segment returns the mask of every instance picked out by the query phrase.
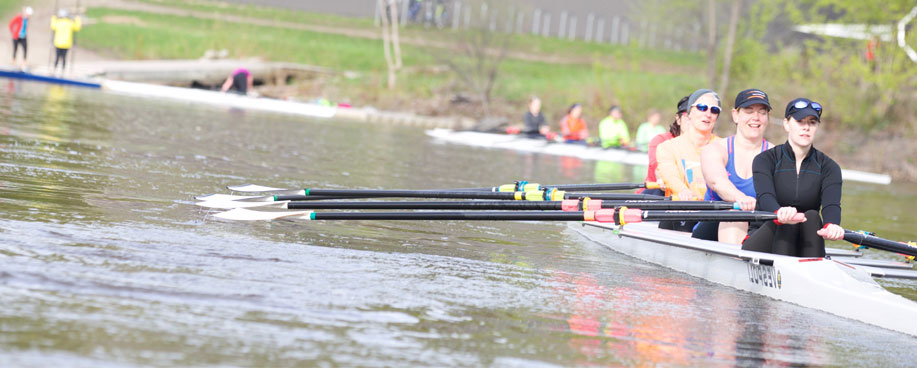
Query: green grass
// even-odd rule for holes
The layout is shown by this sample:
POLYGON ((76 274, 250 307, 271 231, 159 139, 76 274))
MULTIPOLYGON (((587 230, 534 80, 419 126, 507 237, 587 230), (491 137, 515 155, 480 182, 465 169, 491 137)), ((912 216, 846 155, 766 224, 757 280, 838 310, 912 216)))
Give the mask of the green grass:
MULTIPOLYGON (((234 58, 258 57, 273 61, 287 61, 360 72, 363 77, 353 80, 339 78, 327 96, 334 100, 347 99, 357 104, 370 104, 377 100, 431 98, 439 92, 456 90, 456 79, 451 73, 431 71, 439 62, 436 55, 445 51, 402 44, 403 62, 411 70, 400 73, 398 89, 393 92, 384 88, 386 66, 381 41, 372 39, 353 38, 339 35, 194 18, 105 8, 90 8, 88 16, 101 21, 81 31, 81 45, 127 59, 196 59, 211 49, 227 49, 234 58)), ((521 111, 525 99, 534 94, 543 97, 548 118, 559 119, 565 107, 576 100, 586 105, 586 116, 594 126, 610 104, 625 105, 625 119, 634 126, 643 121, 645 111, 652 107, 668 112, 681 96, 704 82, 699 75, 680 71, 702 66, 702 59, 695 54, 651 51, 612 45, 565 41, 517 34, 511 39, 513 51, 546 56, 556 53, 579 56, 580 64, 558 64, 512 59, 505 60, 500 69, 500 79, 492 95, 499 101, 497 111, 521 111)), ((218 8, 228 13, 238 12, 253 16, 299 19, 304 13, 247 7, 218 8)), ((405 31, 405 37, 447 40, 452 32, 432 31, 418 28, 405 31)), ((181 6, 211 12, 219 7, 210 3, 192 2, 181 6)), ((364 23, 371 27, 371 20, 338 20, 322 15, 325 22, 364 23)), ((173 6, 180 3, 171 0, 149 1, 173 6)))
POLYGON ((24 3, 24 1, 20 0, 0 0, 0 15, 4 16, 4 25, 7 25, 13 16, 20 10, 24 3))

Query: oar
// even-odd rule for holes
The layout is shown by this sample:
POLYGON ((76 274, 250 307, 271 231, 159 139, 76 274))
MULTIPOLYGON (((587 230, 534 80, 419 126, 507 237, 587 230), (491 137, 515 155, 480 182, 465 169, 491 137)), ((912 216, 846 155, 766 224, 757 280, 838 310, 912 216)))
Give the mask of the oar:
POLYGON ((899 253, 911 257, 917 257, 917 246, 912 243, 904 243, 877 237, 872 233, 845 230, 844 240, 854 244, 876 249, 899 253))
POLYGON ((307 200, 312 196, 346 196, 365 197, 433 198, 470 199, 519 200, 539 201, 587 198, 611 200, 666 200, 667 198, 662 196, 626 193, 567 193, 561 190, 548 189, 541 191, 519 192, 487 192, 438 190, 365 190, 343 189, 306 189, 303 195, 275 196, 274 200, 307 200))
MULTIPOLYGON (((491 191, 493 192, 538 191, 550 188, 567 191, 581 190, 595 190, 599 191, 614 190, 624 190, 644 188, 651 189, 659 189, 658 183, 608 183, 586 184, 567 184, 543 185, 536 183, 530 183, 526 181, 518 181, 513 184, 506 184, 493 187, 462 188, 448 189, 432 189, 436 190, 461 191, 491 191)), ((253 193, 276 192, 285 192, 283 193, 272 193, 277 195, 286 194, 302 194, 300 193, 292 193, 300 191, 281 188, 270 187, 252 184, 242 184, 244 185, 228 186, 226 188, 232 191, 253 193)))
POLYGON ((303 211, 257 211, 241 208, 226 211, 212 215, 220 219, 247 221, 263 221, 281 219, 326 220, 444 220, 495 221, 499 220, 520 221, 580 221, 613 222, 619 224, 641 222, 645 220, 677 219, 686 220, 755 221, 771 220, 776 218, 776 214, 770 212, 722 211, 645 211, 637 209, 603 209, 592 211, 549 212, 541 211, 479 211, 457 212, 325 212, 303 211))
POLYGON ((436 210, 551 210, 578 211, 594 209, 611 208, 625 206, 633 208, 659 210, 717 210, 740 209, 738 205, 730 202, 710 201, 664 201, 642 200, 591 200, 572 199, 561 201, 422 201, 417 202, 397 201, 353 201, 349 202, 337 201, 326 202, 312 201, 251 202, 245 201, 205 201, 196 203, 198 206, 217 209, 268 207, 287 209, 413 209, 436 210))

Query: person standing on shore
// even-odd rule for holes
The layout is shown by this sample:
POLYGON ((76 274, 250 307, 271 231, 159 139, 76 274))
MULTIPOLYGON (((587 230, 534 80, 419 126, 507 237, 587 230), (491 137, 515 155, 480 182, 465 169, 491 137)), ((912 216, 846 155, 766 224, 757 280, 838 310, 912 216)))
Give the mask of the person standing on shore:
POLYGON ((57 16, 52 16, 51 21, 51 29, 54 33, 53 44, 56 49, 56 55, 54 65, 55 73, 59 64, 62 65, 61 75, 66 68, 66 63, 67 53, 73 45, 73 33, 81 30, 81 20, 79 16, 75 16, 74 19, 69 19, 67 10, 62 8, 59 11, 57 16))
MULTIPOLYGON (((758 154, 770 148, 772 144, 763 137, 768 124, 771 107, 766 93, 758 89, 747 89, 737 94, 731 116, 736 126, 736 134, 705 146, 701 153, 701 168, 708 187, 704 200, 713 201, 726 201, 738 203, 743 211, 753 211, 756 205, 756 195, 752 175, 752 162, 758 154)), ((749 222, 735 222, 701 221, 694 229, 692 235, 695 238, 718 241, 733 244, 740 244, 746 237, 749 226, 749 222)))
POLYGON ((242 95, 247 95, 248 91, 253 91, 253 77, 247 69, 243 68, 237 68, 225 81, 222 86, 221 92, 228 92, 231 88, 235 92, 242 95))
POLYGON ((635 135, 635 148, 640 151, 648 152, 649 145, 652 139, 658 135, 666 132, 666 128, 660 125, 661 119, 661 114, 657 111, 651 110, 647 117, 647 121, 641 124, 638 128, 635 135))
POLYGON ((21 46, 23 50, 23 54, 22 63, 18 66, 24 71, 27 67, 27 53, 28 49, 27 38, 27 34, 28 24, 33 11, 31 7, 26 6, 20 14, 13 18, 9 24, 9 29, 13 39, 13 48, 12 59, 14 66, 16 63, 16 57, 19 46, 21 46))
POLYGON ((627 124, 623 119, 622 112, 619 106, 616 105, 609 108, 608 116, 599 123, 599 136, 602 148, 628 147, 630 144, 630 137, 627 124))

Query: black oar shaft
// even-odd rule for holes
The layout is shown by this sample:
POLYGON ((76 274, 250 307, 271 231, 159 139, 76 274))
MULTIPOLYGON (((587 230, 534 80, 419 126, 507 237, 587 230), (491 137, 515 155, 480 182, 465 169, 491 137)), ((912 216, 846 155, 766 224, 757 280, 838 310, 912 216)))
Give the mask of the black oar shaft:
POLYGON ((655 211, 651 210, 645 211, 635 210, 634 214, 639 212, 642 220, 647 221, 678 220, 701 221, 762 221, 777 219, 777 215, 771 212, 755 211, 680 211, 676 210, 668 211, 655 211))
MULTIPOLYGON (((341 189, 305 189, 305 196, 277 196, 276 200, 305 200, 309 197, 320 196, 365 197, 363 198, 378 197, 420 198, 479 199, 508 200, 518 200, 522 199, 533 200, 545 200, 543 192, 492 192, 470 191, 446 191, 424 190, 363 190, 341 189)), ((651 195, 624 193, 563 193, 563 199, 576 199, 587 198, 609 200, 663 200, 667 197, 651 195)))
POLYGON ((911 256, 917 256, 917 247, 913 247, 903 243, 853 231, 845 230, 844 240, 854 244, 861 245, 876 249, 899 253, 911 256))
MULTIPOLYGON (((433 210, 564 210, 572 211, 583 210, 582 202, 574 200, 572 209, 564 209, 564 202, 558 201, 531 202, 527 201, 426 201, 416 202, 394 201, 383 201, 371 202, 367 201, 345 202, 295 201, 287 204, 287 209, 410 209, 433 210)), ((728 202, 706 201, 602 201, 599 208, 586 207, 590 209, 624 207, 654 210, 717 210, 732 209, 734 205, 728 202)))
POLYGON ((501 212, 378 212, 356 213, 349 212, 339 213, 313 213, 313 220, 472 220, 508 220, 531 221, 583 221, 585 215, 581 212, 501 212))

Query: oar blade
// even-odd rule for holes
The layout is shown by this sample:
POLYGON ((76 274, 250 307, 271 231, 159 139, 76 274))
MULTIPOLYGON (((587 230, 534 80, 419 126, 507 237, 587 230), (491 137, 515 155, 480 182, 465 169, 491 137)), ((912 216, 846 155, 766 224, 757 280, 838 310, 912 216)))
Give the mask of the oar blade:
POLYGON ((276 188, 264 186, 253 184, 243 184, 241 185, 226 186, 228 187, 226 188, 232 191, 245 192, 261 192, 284 191, 288 189, 283 188, 276 188))
POLYGON ((243 208, 237 208, 212 215, 217 218, 229 220, 242 221, 269 221, 279 219, 298 219, 311 220, 310 216, 313 211, 259 211, 255 211, 243 208))
POLYGON ((259 207, 275 207, 286 208, 286 204, 290 201, 280 201, 272 202, 262 201, 258 202, 236 201, 201 201, 194 204, 201 207, 216 209, 252 208, 259 207))
POLYGON ((246 199, 255 198, 260 196, 251 195, 247 196, 241 195, 217 194, 209 194, 207 195, 199 195, 194 197, 195 199, 203 201, 229 201, 246 199))

